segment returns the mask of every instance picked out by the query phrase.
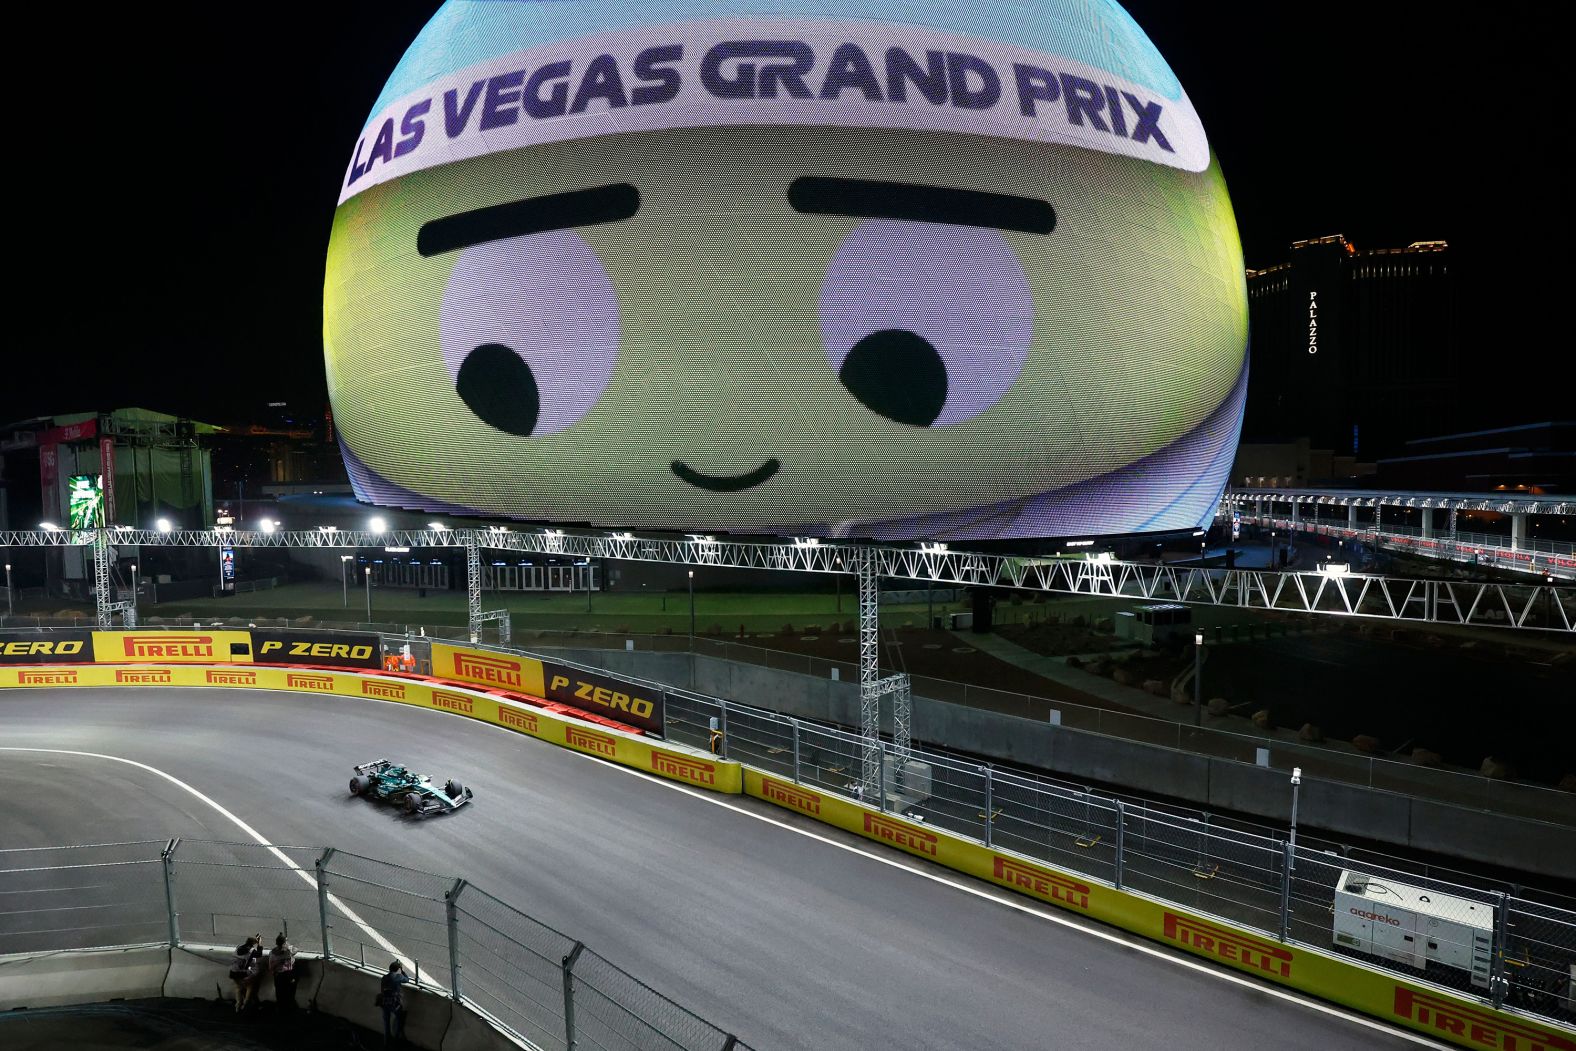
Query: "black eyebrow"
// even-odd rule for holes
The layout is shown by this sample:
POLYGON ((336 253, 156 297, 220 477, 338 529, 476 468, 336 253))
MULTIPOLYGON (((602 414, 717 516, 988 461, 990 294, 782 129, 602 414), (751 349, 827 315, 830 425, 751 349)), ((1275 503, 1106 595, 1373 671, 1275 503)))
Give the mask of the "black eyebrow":
POLYGON ((882 218, 994 228, 1047 235, 1054 229, 1056 218, 1052 206, 1045 200, 997 193, 885 181, 820 177, 799 177, 789 185, 788 203, 801 213, 882 218))
POLYGON ((640 195, 636 188, 626 182, 562 193, 540 196, 455 214, 424 223, 417 236, 417 248, 420 255, 427 257, 486 242, 567 228, 614 222, 633 217, 639 209, 640 195))

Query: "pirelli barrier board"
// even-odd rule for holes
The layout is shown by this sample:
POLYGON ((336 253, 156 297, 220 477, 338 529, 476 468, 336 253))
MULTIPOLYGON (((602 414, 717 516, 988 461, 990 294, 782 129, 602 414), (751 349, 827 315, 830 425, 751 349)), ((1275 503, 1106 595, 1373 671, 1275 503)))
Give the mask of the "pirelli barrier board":
POLYGON ((745 793, 1040 901, 1100 920, 1224 965, 1355 1009, 1364 1013, 1464 1047, 1510 1051, 1576 1051, 1576 1034, 1395 978, 1303 946, 1293 946, 1160 901, 1093 882, 937 830, 874 811, 835 794, 822 792, 748 768, 744 772, 745 793))
POLYGON ((435 643, 431 646, 433 675, 439 677, 519 692, 617 720, 660 736, 663 732, 663 707, 661 698, 611 676, 591 673, 521 655, 435 643))
POLYGON ((64 629, 44 632, 34 630, 0 632, 0 666, 23 664, 93 662, 93 630, 64 629))
POLYGON ((333 633, 294 629, 275 630, 105 631, 69 629, 49 632, 0 632, 0 665, 52 663, 243 663, 304 664, 370 668, 380 667, 379 637, 369 633, 333 633))
POLYGON ((174 666, 170 667, 114 667, 103 665, 0 668, 0 687, 129 686, 149 685, 234 687, 281 690, 393 701, 468 717, 700 788, 737 795, 743 790, 741 767, 737 763, 661 746, 642 738, 596 726, 587 726, 550 713, 472 690, 373 675, 261 666, 231 667, 174 666))
POLYGON ((331 633, 297 629, 250 629, 254 660, 259 663, 280 664, 298 664, 375 669, 380 667, 381 648, 378 636, 374 634, 331 633))

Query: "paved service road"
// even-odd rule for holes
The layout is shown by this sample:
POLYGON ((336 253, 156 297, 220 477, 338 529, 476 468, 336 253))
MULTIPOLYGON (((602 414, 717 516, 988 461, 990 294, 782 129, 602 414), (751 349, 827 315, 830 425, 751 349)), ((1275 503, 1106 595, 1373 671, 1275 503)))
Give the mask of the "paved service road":
MULTIPOLYGON (((271 692, 134 689, 0 692, 0 745, 99 752, 139 761, 184 780, 278 844, 327 845, 437 873, 455 874, 585 943, 661 991, 763 1051, 776 1049, 1005 1048, 1330 1051, 1350 1047, 1415 1048, 1417 1039, 1350 1019, 1070 917, 1056 923, 1008 894, 745 798, 722 805, 571 752, 466 719, 392 703, 271 692), (454 814, 417 822, 347 795, 349 765, 383 755, 475 787, 476 803, 454 814)), ((184 837, 243 840, 236 826, 201 801, 152 773, 104 759, 0 751, 0 846, 13 847, 184 837)))

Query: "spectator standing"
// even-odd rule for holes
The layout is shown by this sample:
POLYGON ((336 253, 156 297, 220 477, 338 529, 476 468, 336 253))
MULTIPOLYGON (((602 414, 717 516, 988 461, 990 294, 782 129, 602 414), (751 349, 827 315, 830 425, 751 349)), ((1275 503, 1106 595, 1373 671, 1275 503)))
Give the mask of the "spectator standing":
POLYGON ((269 956, 269 971, 272 976, 276 1003, 281 1011, 292 1011, 295 1007, 295 947, 289 944, 284 934, 280 933, 276 938, 275 945, 269 956))
POLYGON ((382 1010, 385 1034, 385 1048, 392 1047, 396 1041, 403 1043, 406 1011, 403 1005, 401 986, 412 981, 403 971, 402 965, 397 961, 390 963, 389 972, 382 977, 379 1004, 382 1010))
POLYGON ((249 938, 237 948, 231 962, 229 975, 235 987, 236 1000, 235 1011, 240 1014, 250 1002, 255 1002, 262 954, 260 933, 249 938))

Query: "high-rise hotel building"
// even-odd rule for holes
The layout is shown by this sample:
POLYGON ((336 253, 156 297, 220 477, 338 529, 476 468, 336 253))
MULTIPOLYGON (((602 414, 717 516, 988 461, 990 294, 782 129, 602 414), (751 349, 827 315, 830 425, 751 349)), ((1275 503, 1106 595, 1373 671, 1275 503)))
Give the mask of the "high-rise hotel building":
POLYGON ((1449 248, 1444 241, 1420 241, 1403 248, 1360 250, 1339 234, 1293 243, 1289 262, 1246 273, 1250 308, 1251 374, 1243 441, 1272 443, 1308 436, 1313 446, 1368 461, 1395 454, 1408 439, 1449 432, 1470 413, 1470 401, 1483 393, 1472 389, 1464 375, 1457 334, 1457 307, 1449 248))

